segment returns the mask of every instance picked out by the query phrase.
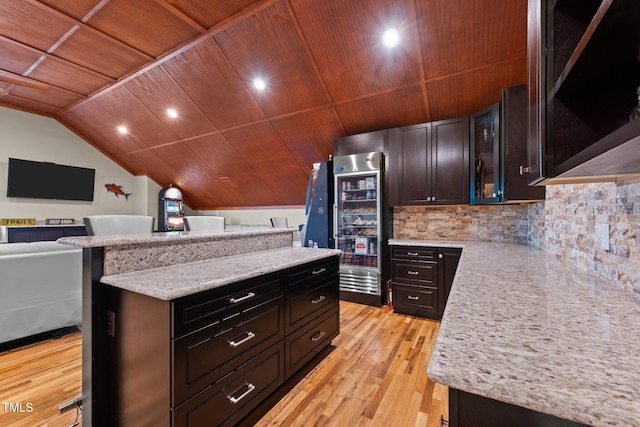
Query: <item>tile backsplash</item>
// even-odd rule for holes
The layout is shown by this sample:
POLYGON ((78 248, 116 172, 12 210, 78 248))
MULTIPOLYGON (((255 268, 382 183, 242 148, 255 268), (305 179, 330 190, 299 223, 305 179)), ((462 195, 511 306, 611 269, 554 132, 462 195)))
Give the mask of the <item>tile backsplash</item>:
POLYGON ((406 206, 394 208, 394 237, 401 239, 476 241, 507 242, 522 244, 528 244, 528 210, 527 205, 515 205, 494 205, 472 206, 466 205, 444 206, 406 206))
POLYGON ((473 206, 407 206, 394 208, 394 237, 404 239, 480 241, 505 242, 530 245, 554 254, 559 260, 575 263, 587 270, 606 276, 613 284, 640 293, 640 179, 623 183, 603 183, 556 185, 546 186, 546 202, 526 204, 473 206), (602 248, 602 234, 608 226, 608 250, 602 248))
POLYGON ((547 186, 547 196, 544 206, 544 229, 541 247, 563 261, 578 263, 585 268, 604 275, 615 284, 640 293, 640 181, 626 184, 604 183, 560 185, 547 186), (608 239, 608 250, 602 248, 604 239, 608 239))

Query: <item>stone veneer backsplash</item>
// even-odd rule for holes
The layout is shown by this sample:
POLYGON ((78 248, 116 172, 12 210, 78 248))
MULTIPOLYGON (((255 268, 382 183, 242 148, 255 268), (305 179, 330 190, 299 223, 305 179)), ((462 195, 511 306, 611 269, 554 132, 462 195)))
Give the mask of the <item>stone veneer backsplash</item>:
POLYGON ((494 205, 472 206, 466 205, 444 206, 411 206, 395 207, 393 214, 394 237, 400 239, 475 241, 507 242, 522 244, 528 244, 528 205, 494 205))
POLYGON ((564 262, 573 262, 586 269, 605 276, 615 285, 640 293, 640 180, 635 182, 556 185, 546 186, 546 202, 526 204, 471 206, 407 206, 394 208, 394 238, 402 239, 480 241, 503 242, 525 244, 539 248, 551 253, 564 262), (609 251, 601 249, 601 241, 596 235, 596 226, 609 225, 609 251))
POLYGON ((640 181, 625 184, 603 183, 560 185, 547 186, 546 199, 544 206, 544 229, 541 248, 553 254, 562 261, 575 262, 587 269, 600 273, 610 279, 612 283, 640 294, 640 181), (601 240, 597 235, 596 229, 603 226, 608 226, 609 251, 601 248, 601 240))

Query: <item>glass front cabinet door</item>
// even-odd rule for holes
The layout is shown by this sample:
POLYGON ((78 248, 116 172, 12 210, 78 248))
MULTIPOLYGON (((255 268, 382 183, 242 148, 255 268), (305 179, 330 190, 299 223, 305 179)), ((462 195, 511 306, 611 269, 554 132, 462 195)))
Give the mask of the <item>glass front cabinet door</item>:
POLYGON ((499 104, 495 104, 471 116, 470 125, 470 135, 471 139, 470 150, 471 167, 470 176, 470 185, 471 191, 470 204, 478 204, 497 203, 502 201, 503 190, 500 169, 500 137, 499 114, 499 104))

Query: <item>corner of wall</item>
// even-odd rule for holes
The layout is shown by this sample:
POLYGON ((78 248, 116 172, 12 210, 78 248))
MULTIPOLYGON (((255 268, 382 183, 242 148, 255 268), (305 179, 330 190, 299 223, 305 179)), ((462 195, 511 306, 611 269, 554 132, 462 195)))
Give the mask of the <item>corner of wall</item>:
MULTIPOLYGON (((634 181, 625 183, 612 183, 569 184, 547 186, 547 198, 544 204, 544 222, 539 231, 537 239, 542 239, 541 247, 561 260, 575 263, 590 271, 603 275, 614 284, 633 291, 640 292, 640 202, 640 182, 634 181), (608 236, 602 236, 602 230, 609 228, 608 236)), ((539 218, 539 214, 532 213, 532 217, 539 218)))

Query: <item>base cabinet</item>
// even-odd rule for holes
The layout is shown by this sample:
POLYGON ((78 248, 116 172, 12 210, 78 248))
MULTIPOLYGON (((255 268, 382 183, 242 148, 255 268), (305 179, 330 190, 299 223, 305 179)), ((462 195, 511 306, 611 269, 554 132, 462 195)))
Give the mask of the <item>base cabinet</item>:
POLYGON ((101 406, 107 413, 94 416, 102 421, 93 425, 198 427, 236 424, 276 390, 286 380, 323 350, 339 333, 339 298, 338 257, 335 256, 174 300, 166 301, 105 285, 99 285, 105 311, 105 335, 94 338, 95 344, 105 349, 106 354, 101 371, 105 371, 101 406))
POLYGON ((391 245, 391 282, 394 312, 404 314, 435 319, 441 319, 462 250, 458 248, 446 248, 415 246, 399 246, 391 245))
POLYGON ((239 369, 237 369, 213 386, 208 388, 196 398, 190 400, 172 411, 172 425, 176 427, 199 426, 213 426, 225 424, 233 425, 246 415, 280 385, 284 382, 284 354, 283 343, 280 342, 253 358, 239 369))
POLYGON ((473 394, 450 388, 449 393, 449 427, 493 427, 497 426, 506 427, 585 427, 585 425, 539 412, 473 394))

